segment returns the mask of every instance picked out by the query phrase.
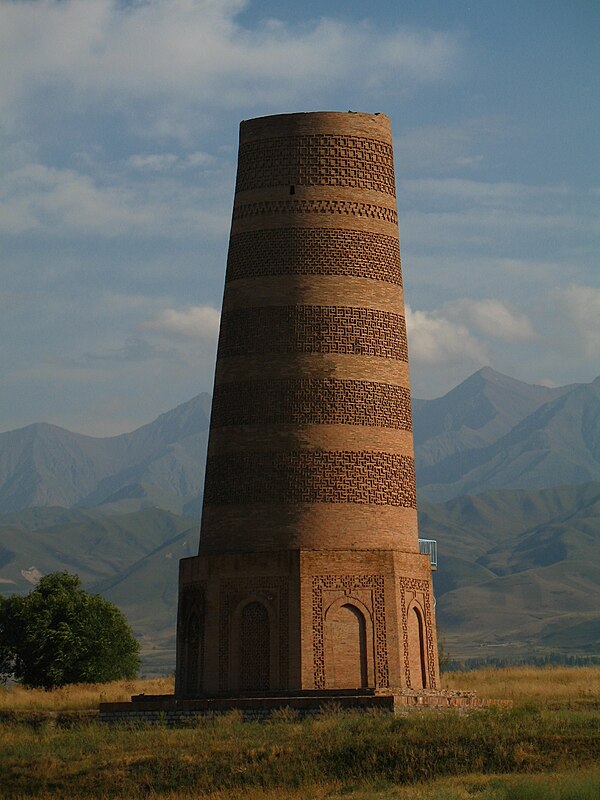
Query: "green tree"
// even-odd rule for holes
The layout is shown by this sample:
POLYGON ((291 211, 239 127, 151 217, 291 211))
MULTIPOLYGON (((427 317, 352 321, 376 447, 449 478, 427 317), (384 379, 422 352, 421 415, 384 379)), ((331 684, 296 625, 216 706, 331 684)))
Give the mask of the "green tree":
POLYGON ((41 579, 35 589, 26 596, 13 596, 0 599, 0 677, 7 678, 11 676, 29 686, 51 688, 71 683, 93 683, 136 677, 139 667, 139 645, 120 610, 113 604, 98 595, 92 595, 81 588, 81 582, 78 576, 63 572, 49 574, 41 579))

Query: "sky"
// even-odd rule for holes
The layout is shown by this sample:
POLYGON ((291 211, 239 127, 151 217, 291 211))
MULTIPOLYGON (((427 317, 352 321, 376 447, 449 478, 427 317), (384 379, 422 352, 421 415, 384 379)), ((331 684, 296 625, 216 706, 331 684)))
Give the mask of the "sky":
POLYGON ((233 196, 239 120, 268 114, 317 110, 384 112, 392 121, 413 395, 425 398, 440 396, 486 364, 517 379, 551 386, 593 380, 600 372, 600 79, 600 4, 595 0, 403 0, 274 2, 270 0, 27 0, 0 2, 0 432, 43 421, 91 435, 108 436, 132 430, 201 392, 211 390, 233 196))

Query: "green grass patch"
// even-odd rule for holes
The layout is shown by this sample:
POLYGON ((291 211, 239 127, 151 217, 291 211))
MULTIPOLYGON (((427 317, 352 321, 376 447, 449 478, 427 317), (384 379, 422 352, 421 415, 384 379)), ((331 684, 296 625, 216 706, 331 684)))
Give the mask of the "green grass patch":
MULTIPOLYGON (((600 715, 593 712, 545 712, 524 706, 513 710, 488 710, 466 715, 455 713, 416 713, 403 718, 384 714, 331 714, 301 721, 277 719, 269 723, 243 722, 238 714, 199 721, 195 727, 174 730, 163 727, 109 727, 82 721, 63 728, 56 720, 42 724, 4 723, 0 728, 0 796, 7 799, 25 797, 168 797, 172 792, 232 797, 267 791, 295 793, 304 797, 351 796, 360 791, 383 797, 395 788, 463 775, 514 775, 591 767, 600 760, 600 715), (314 794, 318 787, 328 787, 329 794, 314 794)), ((527 793, 514 796, 517 800, 536 800, 537 783, 513 789, 527 793)), ((486 791, 497 791, 488 781, 486 791)), ((496 795, 503 800, 514 795, 496 795)))

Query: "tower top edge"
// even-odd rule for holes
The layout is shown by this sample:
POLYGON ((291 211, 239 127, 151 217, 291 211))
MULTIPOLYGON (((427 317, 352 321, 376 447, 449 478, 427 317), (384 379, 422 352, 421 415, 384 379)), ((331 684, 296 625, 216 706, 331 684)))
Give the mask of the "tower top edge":
POLYGON ((389 117, 382 113, 377 113, 326 111, 314 111, 272 115, 243 120, 240 124, 240 144, 259 139, 312 134, 358 136, 391 142, 391 127, 389 117))

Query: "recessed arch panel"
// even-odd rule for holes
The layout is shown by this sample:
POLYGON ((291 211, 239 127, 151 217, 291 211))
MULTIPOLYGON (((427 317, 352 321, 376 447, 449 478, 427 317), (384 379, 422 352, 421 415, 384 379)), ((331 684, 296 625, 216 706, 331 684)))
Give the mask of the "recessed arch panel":
POLYGON ((372 674, 372 656, 369 652, 369 642, 372 650, 372 640, 371 621, 369 615, 352 600, 336 601, 327 611, 325 618, 325 672, 326 688, 363 688, 370 685, 370 673, 372 674))
POLYGON ((241 611, 239 629, 239 689, 244 692, 251 691, 265 691, 271 689, 271 635, 269 613, 265 605, 257 599, 246 604, 241 611))
POLYGON ((427 688, 427 666, 425 644, 425 633, 423 617, 423 612, 415 602, 408 609, 407 629, 408 627, 408 649, 410 672, 410 684, 412 689, 422 689, 427 688))

